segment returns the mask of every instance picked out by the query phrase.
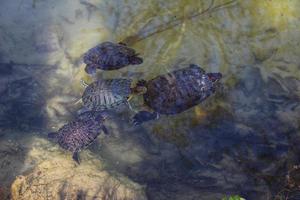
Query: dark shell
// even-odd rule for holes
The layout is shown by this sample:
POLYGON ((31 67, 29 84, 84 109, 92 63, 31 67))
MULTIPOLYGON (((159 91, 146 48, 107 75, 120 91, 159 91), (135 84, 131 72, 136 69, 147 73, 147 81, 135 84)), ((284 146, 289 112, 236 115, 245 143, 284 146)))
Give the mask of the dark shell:
MULTIPOLYGON (((144 95, 144 103, 155 111, 161 114, 174 114, 182 112, 198 104, 204 100, 211 95, 214 91, 214 86, 213 82, 210 77, 206 74, 204 70, 199 67, 195 65, 190 65, 192 66, 186 68, 180 69, 164 75, 159 76, 145 83, 147 91, 144 95)), ((222 77, 218 75, 219 79, 222 77)))
POLYGON ((103 130, 103 125, 101 121, 97 121, 92 118, 90 119, 85 118, 87 117, 81 117, 76 120, 65 125, 61 128, 59 130, 57 133, 57 140, 60 146, 63 148, 73 152, 80 150, 86 147, 94 141, 101 132, 102 128, 103 130))
POLYGON ((128 98, 131 93, 131 89, 130 89, 132 80, 128 79, 105 79, 107 80, 102 80, 96 81, 87 86, 83 94, 82 99, 84 106, 88 108, 89 110, 98 111, 109 109, 116 107, 119 105, 127 102, 128 98))
POLYGON ((122 68, 129 65, 134 65, 141 64, 144 60, 136 55, 138 55, 135 51, 134 49, 130 48, 123 44, 117 44, 110 42, 104 42, 92 48, 86 53, 85 52, 84 57, 83 59, 85 64, 90 65, 92 65, 99 69, 106 70, 114 70, 122 68))

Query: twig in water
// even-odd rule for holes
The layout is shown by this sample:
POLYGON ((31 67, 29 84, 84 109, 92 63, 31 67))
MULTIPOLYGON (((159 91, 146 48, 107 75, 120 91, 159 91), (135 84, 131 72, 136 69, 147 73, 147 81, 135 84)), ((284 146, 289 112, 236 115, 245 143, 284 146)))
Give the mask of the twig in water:
POLYGON ((130 46, 145 39, 154 35, 165 31, 171 28, 175 27, 179 25, 185 20, 190 20, 196 17, 197 17, 210 13, 217 11, 222 8, 232 5, 238 1, 236 0, 232 0, 225 3, 214 6, 215 1, 213 0, 209 3, 211 4, 204 10, 200 12, 197 12, 188 16, 184 16, 177 19, 171 21, 166 24, 163 24, 159 25, 153 29, 154 31, 144 35, 143 34, 144 29, 148 23, 136 34, 131 36, 129 36, 122 40, 121 42, 126 44, 130 46))

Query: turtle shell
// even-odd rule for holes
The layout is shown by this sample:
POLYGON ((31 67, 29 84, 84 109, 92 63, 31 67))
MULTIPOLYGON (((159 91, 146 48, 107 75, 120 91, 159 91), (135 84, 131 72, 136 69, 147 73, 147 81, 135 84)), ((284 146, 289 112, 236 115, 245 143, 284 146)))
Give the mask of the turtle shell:
POLYGON ((90 120, 80 118, 65 125, 57 131, 57 140, 60 146, 65 149, 74 152, 82 149, 86 147, 94 141, 101 132, 103 126, 102 122, 98 122, 92 119, 90 120))
POLYGON ((89 110, 98 111, 109 109, 116 107, 121 104, 126 103, 131 93, 131 82, 133 82, 129 79, 107 79, 105 80, 99 80, 94 82, 89 85, 88 85, 83 94, 82 99, 84 106, 88 108, 89 110))
POLYGON ((214 92, 214 88, 213 83, 203 69, 195 65, 190 65, 190 67, 185 68, 174 71, 164 75, 161 75, 153 79, 146 82, 145 87, 147 88, 147 92, 143 95, 145 104, 151 108, 155 111, 161 114, 165 114, 169 115, 179 113, 184 111, 198 104, 209 96, 214 92))
POLYGON ((134 65, 141 64, 144 60, 136 55, 138 55, 135 51, 135 50, 121 43, 118 44, 110 42, 104 42, 92 48, 85 53, 83 59, 85 64, 90 65, 92 65, 99 69, 106 70, 114 70, 122 68, 129 65, 134 65))

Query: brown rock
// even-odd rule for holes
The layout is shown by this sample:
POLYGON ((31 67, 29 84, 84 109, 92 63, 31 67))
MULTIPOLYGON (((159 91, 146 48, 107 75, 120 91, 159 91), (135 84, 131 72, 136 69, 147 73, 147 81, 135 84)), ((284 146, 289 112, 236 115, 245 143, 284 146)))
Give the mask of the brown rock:
POLYGON ((26 200, 30 199, 39 200, 52 199, 50 200, 73 199, 83 199, 87 200, 91 199, 108 200, 142 200, 146 199, 143 188, 142 187, 119 175, 113 175, 101 169, 101 163, 87 164, 83 163, 80 165, 75 165, 73 161, 62 158, 55 158, 45 161, 40 164, 27 175, 18 176, 11 187, 11 192, 12 200, 26 200))

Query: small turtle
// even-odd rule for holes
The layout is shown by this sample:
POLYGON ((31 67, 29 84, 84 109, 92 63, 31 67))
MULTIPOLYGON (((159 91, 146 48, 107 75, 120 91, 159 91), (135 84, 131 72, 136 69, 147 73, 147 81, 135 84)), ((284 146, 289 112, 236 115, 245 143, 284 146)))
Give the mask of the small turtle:
POLYGON ((89 85, 83 82, 83 84, 86 88, 82 96, 82 100, 83 104, 87 110, 99 111, 104 110, 115 108, 122 104, 127 104, 131 108, 130 104, 128 102, 130 98, 132 93, 138 93, 142 91, 136 90, 140 88, 131 88, 132 79, 103 79, 105 80, 100 80, 93 82, 89 85))
POLYGON ((79 164, 80 163, 79 154, 80 150, 90 145, 97 137, 102 131, 106 134, 108 134, 107 130, 103 123, 107 117, 107 113, 101 112, 97 112, 89 111, 79 115, 77 119, 71 122, 66 124, 57 131, 59 132, 53 132, 48 134, 48 137, 56 140, 61 147, 72 152, 73 154, 72 158, 79 164))
POLYGON ((96 73, 96 69, 109 70, 114 70, 122 68, 129 65, 137 65, 142 63, 143 59, 139 57, 138 56, 134 49, 127 47, 125 44, 121 43, 116 44, 111 42, 104 42, 92 48, 85 53, 83 58, 85 65, 86 63, 85 71, 89 74, 94 74, 96 73))
POLYGON ((136 125, 142 124, 143 122, 155 119, 159 117, 159 114, 171 115, 179 113, 184 111, 198 104, 203 101, 208 97, 215 92, 216 87, 217 83, 222 77, 222 73, 206 73, 202 68, 192 63, 189 67, 177 70, 164 75, 161 75, 151 80, 147 81, 142 80, 138 82, 137 87, 146 87, 146 93, 143 94, 144 104, 155 112, 141 111, 136 114, 133 119, 133 123, 136 125))

